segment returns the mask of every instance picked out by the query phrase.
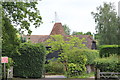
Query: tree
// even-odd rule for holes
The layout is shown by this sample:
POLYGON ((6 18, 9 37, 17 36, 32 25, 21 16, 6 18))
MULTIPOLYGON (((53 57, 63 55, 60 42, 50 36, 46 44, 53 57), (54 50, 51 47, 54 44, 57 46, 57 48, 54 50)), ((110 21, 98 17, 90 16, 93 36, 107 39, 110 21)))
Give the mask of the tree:
POLYGON ((117 31, 117 40, 119 46, 120 44, 120 40, 119 42, 120 38, 120 17, 118 17, 118 25, 116 33, 117 31))
POLYGON ((90 31, 86 32, 86 33, 73 31, 72 35, 91 35, 92 37, 92 33, 90 31))
POLYGON ((93 34, 89 31, 85 33, 83 34, 85 35, 91 35, 93 34))
POLYGON ((70 35, 70 31, 71 31, 69 27, 67 26, 69 25, 64 24, 63 26, 64 30, 67 35, 70 35))
POLYGON ((91 13, 93 16, 95 20, 96 25, 97 23, 96 29, 96 33, 97 31, 99 38, 98 36, 99 42, 99 44, 102 45, 104 44, 107 45, 117 44, 118 42, 118 38, 117 40, 118 34, 117 36, 118 32, 118 29, 117 31, 118 27, 118 20, 117 13, 115 11, 114 7, 112 3, 106 4, 108 3, 104 3, 103 6, 101 6, 97 7, 97 12, 96 13, 94 12, 91 13))
POLYGON ((2 39, 2 46, 3 44, 2 49, 2 54, 3 56, 7 56, 11 57, 14 53, 19 53, 17 48, 19 47, 20 43, 20 38, 19 40, 16 34, 18 31, 10 24, 10 20, 4 16, 3 17, 3 21, 4 21, 2 25, 4 26, 2 26, 2 30, 3 36, 2 34, 3 38, 2 36, 3 41, 2 39))
POLYGON ((36 6, 37 2, 2 2, 3 12, 4 15, 9 19, 11 24, 13 24, 14 27, 18 27, 18 24, 20 26, 19 30, 24 29, 28 30, 29 35, 31 32, 32 32, 29 27, 30 27, 30 23, 34 23, 32 24, 36 27, 39 27, 42 22, 41 21, 42 18, 41 17, 38 10, 37 10, 36 6))
POLYGON ((30 29, 30 24, 32 23, 35 27, 39 27, 42 22, 41 21, 42 18, 41 17, 39 14, 39 12, 36 7, 37 2, 2 2, 2 19, 3 17, 2 22, 2 34, 3 32, 2 39, 3 39, 2 42, 3 44, 2 53, 4 53, 4 55, 12 56, 10 55, 13 54, 17 52, 18 53, 19 53, 17 49, 19 46, 20 45, 20 41, 17 36, 16 33, 21 33, 19 32, 24 30, 28 31, 28 34, 31 34, 32 31, 30 29), (16 29, 16 27, 19 27, 19 30, 16 29))
POLYGON ((83 55, 80 51, 80 49, 84 49, 86 48, 85 44, 82 43, 86 41, 85 40, 84 38, 82 39, 77 38, 79 37, 72 37, 74 36, 68 37, 66 39, 66 37, 59 35, 53 35, 45 42, 44 43, 45 45, 50 46, 51 46, 50 52, 57 51, 58 51, 59 49, 60 53, 59 57, 60 55, 59 60, 61 62, 62 62, 65 68, 67 74, 70 75, 74 74, 75 70, 76 72, 77 70, 80 75, 83 71, 85 71, 86 58, 85 55, 83 55), (72 72, 71 69, 72 66, 70 65, 74 65, 75 67, 76 68, 72 69, 72 72))
POLYGON ((83 32, 79 32, 73 31, 72 35, 83 35, 83 32))

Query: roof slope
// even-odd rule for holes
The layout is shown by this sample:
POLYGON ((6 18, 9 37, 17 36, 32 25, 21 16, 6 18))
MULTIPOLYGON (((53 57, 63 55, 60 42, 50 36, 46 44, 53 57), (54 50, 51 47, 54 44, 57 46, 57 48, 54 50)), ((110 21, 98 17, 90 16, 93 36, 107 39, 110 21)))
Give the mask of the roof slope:
POLYGON ((61 23, 55 23, 51 32, 50 35, 59 35, 57 34, 65 35, 64 28, 63 28, 61 23))
MULTIPOLYGON (((43 42, 50 38, 50 36, 48 35, 32 35, 28 36, 24 35, 24 37, 26 37, 28 41, 28 39, 33 43, 38 43, 43 42)), ((86 38, 84 39, 88 42, 83 43, 86 44, 87 47, 91 49, 92 45, 92 41, 94 41, 92 37, 93 36, 85 35, 74 35, 75 37, 79 37, 79 39, 86 38)), ((65 40, 67 40, 66 36, 67 37, 73 36, 71 35, 64 35, 65 40)))
POLYGON ((26 39, 31 41, 33 43, 38 43, 46 41, 48 39, 49 35, 31 35, 29 36, 25 35, 23 36, 27 38, 26 39))

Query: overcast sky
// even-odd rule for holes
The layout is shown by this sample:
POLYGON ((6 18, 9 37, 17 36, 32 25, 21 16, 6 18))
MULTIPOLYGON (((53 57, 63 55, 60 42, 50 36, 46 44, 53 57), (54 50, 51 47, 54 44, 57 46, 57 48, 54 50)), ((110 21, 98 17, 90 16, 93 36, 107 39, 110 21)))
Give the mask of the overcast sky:
POLYGON ((110 2, 114 3, 115 7, 116 7, 116 11, 118 11, 118 3, 120 0, 41 0, 43 1, 39 1, 37 6, 40 11, 40 14, 42 17, 43 24, 38 28, 37 29, 33 28, 31 28, 33 32, 32 35, 49 35, 53 27, 54 23, 51 22, 54 21, 55 21, 55 12, 57 12, 57 17, 58 17, 60 22, 64 25, 65 24, 69 25, 67 26, 72 30, 70 31, 86 32, 91 31, 89 32, 95 33, 95 28, 96 24, 95 23, 92 15, 91 14, 92 10, 94 12, 96 11, 96 7, 97 7, 103 4, 103 2, 110 2))

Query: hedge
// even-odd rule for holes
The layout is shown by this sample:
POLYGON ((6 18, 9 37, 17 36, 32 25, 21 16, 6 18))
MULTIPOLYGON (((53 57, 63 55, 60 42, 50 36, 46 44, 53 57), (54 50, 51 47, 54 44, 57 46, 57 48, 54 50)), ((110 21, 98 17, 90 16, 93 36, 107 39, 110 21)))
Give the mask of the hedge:
POLYGON ((95 62, 96 67, 100 69, 101 71, 102 73, 102 71, 105 72, 120 72, 120 59, 119 61, 120 56, 115 55, 113 56, 102 58, 96 59, 95 62))
POLYGON ((86 65, 89 65, 94 64, 94 60, 97 58, 99 58, 99 52, 96 50, 84 49, 81 50, 84 55, 86 56, 87 60, 86 65))
POLYGON ((46 50, 44 46, 41 44, 24 43, 22 43, 19 49, 19 53, 20 51, 21 55, 16 55, 13 57, 14 63, 15 61, 14 70, 14 77, 18 77, 31 78, 40 78, 42 77, 43 67, 45 59, 46 50))
POLYGON ((103 57, 108 57, 112 54, 115 54, 120 55, 120 45, 103 45, 101 46, 100 47, 100 56, 103 57))

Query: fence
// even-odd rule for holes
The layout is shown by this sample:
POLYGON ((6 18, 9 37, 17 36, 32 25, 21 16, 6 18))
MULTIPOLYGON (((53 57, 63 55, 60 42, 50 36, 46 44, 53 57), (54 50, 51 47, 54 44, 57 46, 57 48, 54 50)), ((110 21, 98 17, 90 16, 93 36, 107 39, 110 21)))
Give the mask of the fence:
POLYGON ((119 80, 120 80, 120 73, 118 72, 100 72, 100 70, 98 68, 96 71, 96 80, 99 79, 103 78, 103 79, 107 80, 105 79, 114 79, 112 78, 119 80))

